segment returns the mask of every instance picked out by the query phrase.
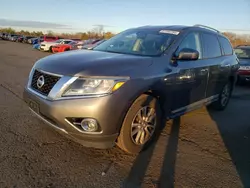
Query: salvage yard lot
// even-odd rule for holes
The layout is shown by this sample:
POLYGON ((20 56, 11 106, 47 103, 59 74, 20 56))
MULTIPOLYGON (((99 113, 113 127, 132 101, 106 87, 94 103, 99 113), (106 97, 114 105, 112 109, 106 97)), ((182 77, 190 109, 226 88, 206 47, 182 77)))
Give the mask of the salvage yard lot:
POLYGON ((0 187, 118 187, 210 187, 224 187, 229 188, 250 187, 250 122, 249 118, 250 102, 250 86, 237 87, 228 108, 223 112, 217 112, 209 111, 205 108, 195 111, 175 120, 166 123, 166 127, 155 144, 147 150, 136 156, 128 155, 116 148, 108 150, 100 150, 83 147, 64 138, 32 115, 28 108, 22 100, 22 92, 27 80, 29 72, 35 61, 50 54, 34 50, 30 45, 10 42, 0 40, 0 169, 0 187))

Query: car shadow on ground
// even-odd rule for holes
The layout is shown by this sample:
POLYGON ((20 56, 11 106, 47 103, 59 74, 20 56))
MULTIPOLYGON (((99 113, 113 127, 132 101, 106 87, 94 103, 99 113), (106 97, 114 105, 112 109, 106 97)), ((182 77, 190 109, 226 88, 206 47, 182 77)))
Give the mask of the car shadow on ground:
MULTIPOLYGON (((158 187, 162 187, 167 188, 174 187, 175 166, 177 155, 178 142, 180 126, 180 118, 181 117, 177 118, 172 121, 171 130, 168 141, 165 151, 163 164, 161 168, 161 173, 159 178, 157 182, 156 183, 158 187)), ((141 187, 149 164, 153 155, 155 147, 160 136, 158 133, 152 144, 147 148, 141 152, 139 153, 134 162, 129 174, 127 178, 124 182, 122 186, 122 187, 127 188, 141 187)), ((166 126, 166 121, 162 121, 162 129, 166 126)))
MULTIPOLYGON (((230 103, 238 103, 237 100, 245 100, 250 102, 250 89, 249 92, 238 93, 233 95, 228 107, 228 108, 232 108, 221 112, 215 111, 208 107, 208 113, 212 119, 216 122, 220 135, 231 158, 233 163, 235 166, 238 174, 244 187, 250 187, 250 123, 245 114, 241 113, 241 111, 249 111, 248 107, 249 105, 230 105, 230 103), (239 109, 232 109, 236 106, 239 109), (238 125, 234 123, 238 121, 238 125)), ((181 119, 180 117, 173 120, 171 126, 171 130, 165 151, 163 164, 161 167, 161 172, 157 182, 156 183, 156 187, 170 188, 174 187, 175 178, 175 167, 176 163, 177 153, 179 134, 180 130, 181 119)), ((160 135, 158 134, 153 143, 145 150, 139 153, 135 160, 127 178, 124 181, 122 187, 127 188, 141 187, 143 183, 146 172, 153 155, 155 147, 160 135)), ((164 120, 162 123, 162 129, 165 127, 166 123, 164 120)), ((237 90, 241 90, 240 86, 237 90)))
MULTIPOLYGON (((222 138, 226 148, 235 167, 242 183, 244 187, 249 188, 250 186, 250 121, 249 116, 246 117, 247 111, 248 113, 250 109, 247 107, 250 105, 244 105, 245 104, 250 102, 250 90, 249 91, 240 93, 234 93, 231 100, 227 108, 229 109, 232 108, 231 103, 239 103, 244 104, 238 106, 230 111, 235 113, 228 113, 228 110, 221 112, 215 111, 211 109, 208 109, 208 112, 211 118, 216 122, 221 138, 222 138)), ((238 86, 238 91, 244 88, 238 86)), ((250 89, 249 85, 244 86, 250 89)))

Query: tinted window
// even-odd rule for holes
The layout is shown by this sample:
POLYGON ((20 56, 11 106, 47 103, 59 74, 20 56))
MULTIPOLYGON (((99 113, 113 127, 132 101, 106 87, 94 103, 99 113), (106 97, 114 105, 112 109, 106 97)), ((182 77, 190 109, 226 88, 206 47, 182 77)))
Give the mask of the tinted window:
POLYGON ((73 41, 64 41, 64 44, 68 44, 72 42, 73 41))
POLYGON ((221 50, 219 42, 216 36, 211 34, 207 34, 203 33, 202 36, 204 53, 203 56, 205 58, 213 58, 218 57, 222 55, 221 52, 221 50))
POLYGON ((223 37, 219 37, 219 40, 220 42, 225 55, 232 55, 233 51, 233 50, 230 43, 227 39, 223 37))
POLYGON ((179 46, 178 51, 177 49, 177 53, 182 50, 182 49, 187 48, 191 49, 196 50, 198 51, 200 55, 199 54, 199 59, 201 59, 202 55, 202 51, 200 39, 199 33, 191 33, 187 35, 184 39, 179 46))

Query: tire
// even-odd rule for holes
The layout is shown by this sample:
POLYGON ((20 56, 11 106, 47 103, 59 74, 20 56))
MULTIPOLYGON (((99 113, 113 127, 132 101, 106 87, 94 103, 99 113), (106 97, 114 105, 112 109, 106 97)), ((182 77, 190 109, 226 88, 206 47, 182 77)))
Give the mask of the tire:
POLYGON ((49 49, 49 52, 52 53, 52 45, 49 49))
POLYGON ((68 48, 64 50, 64 52, 69 51, 71 50, 68 48))
MULTIPOLYGON (((144 95, 144 94, 135 100, 135 101, 131 106, 128 111, 124 119, 120 133, 117 140, 117 145, 123 150, 128 153, 134 154, 139 153, 142 149, 146 149, 148 145, 152 142, 153 138, 159 133, 162 118, 162 114, 161 110, 160 105, 157 99, 149 95, 144 95), (140 128, 138 126, 132 126, 132 123, 139 122, 139 114, 140 110, 146 110, 146 114, 149 114, 150 109, 154 109, 154 112, 155 118, 150 118, 153 120, 151 124, 156 126, 148 126, 142 123, 137 123, 137 125, 143 126, 140 128), (143 132, 145 136, 148 135, 147 132, 152 131, 152 135, 149 139, 145 139, 146 141, 142 143, 136 143, 137 134, 139 134, 139 131, 133 136, 132 137, 132 132, 137 132, 134 130, 139 130, 139 129, 143 132)), ((141 142, 141 140, 138 141, 141 142)))
POLYGON ((220 94, 219 95, 219 99, 213 103, 211 105, 212 108, 219 111, 223 111, 227 106, 230 100, 233 88, 232 82, 229 81, 223 88, 220 94))

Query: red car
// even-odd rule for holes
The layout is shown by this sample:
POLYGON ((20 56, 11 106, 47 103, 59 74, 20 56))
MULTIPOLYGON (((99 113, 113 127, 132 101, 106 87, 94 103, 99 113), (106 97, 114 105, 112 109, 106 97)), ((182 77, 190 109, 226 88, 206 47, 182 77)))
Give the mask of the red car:
POLYGON ((240 45, 242 46, 237 46, 234 50, 239 60, 239 64, 240 66, 238 72, 238 83, 242 83, 246 81, 250 82, 250 45, 240 45))
POLYGON ((42 36, 39 38, 43 41, 47 42, 51 42, 55 41, 59 39, 59 37, 51 36, 42 36))
POLYGON ((77 43, 78 42, 73 41, 67 44, 63 44, 57 45, 52 47, 52 52, 54 53, 63 52, 71 50, 74 50, 77 43))

